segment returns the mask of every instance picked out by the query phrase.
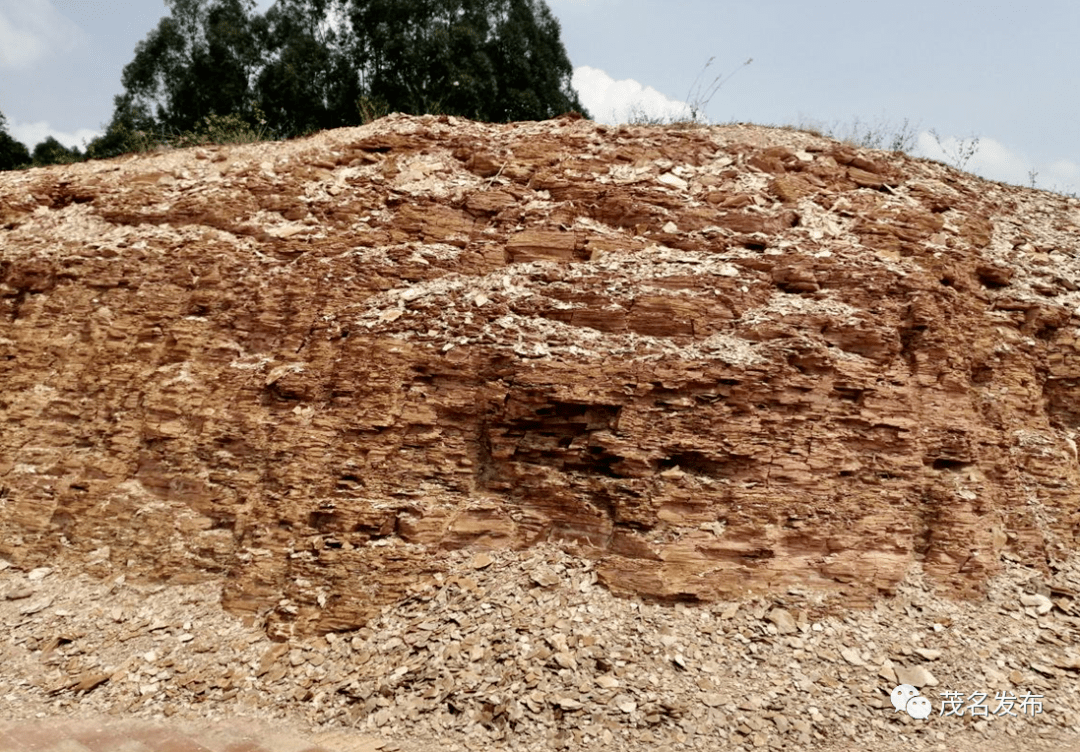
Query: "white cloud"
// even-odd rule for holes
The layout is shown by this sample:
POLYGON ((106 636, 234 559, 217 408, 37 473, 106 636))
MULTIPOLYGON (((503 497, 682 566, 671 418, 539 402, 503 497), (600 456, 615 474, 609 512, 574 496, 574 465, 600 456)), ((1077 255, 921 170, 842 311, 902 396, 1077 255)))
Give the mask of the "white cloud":
POLYGON ((25 69, 51 52, 69 52, 85 39, 85 35, 79 27, 55 9, 48 0, 0 0, 0 69, 25 69))
POLYGON ((669 98, 654 88, 645 86, 632 79, 614 80, 604 71, 587 66, 580 66, 574 69, 571 85, 577 91, 581 102, 593 118, 600 122, 611 124, 624 123, 639 114, 652 118, 663 119, 689 117, 689 108, 686 103, 669 98))
POLYGON ((72 133, 64 132, 52 129, 46 121, 19 124, 12 122, 9 118, 8 131, 12 137, 26 145, 28 149, 32 151, 36 145, 51 136, 68 148, 78 147, 81 151, 84 147, 84 141, 87 143, 94 138, 102 134, 100 130, 80 129, 72 133))
POLYGON ((913 151, 916 155, 937 160, 959 167, 965 155, 971 154, 963 168, 967 171, 986 178, 1016 185, 1031 185, 1032 170, 1035 174, 1035 187, 1066 192, 1080 192, 1080 165, 1067 160, 1059 160, 1045 166, 1037 165, 1022 153, 1013 151, 994 139, 980 136, 975 142, 975 137, 935 136, 929 132, 922 132, 913 151))
POLYGON ((1080 164, 1067 160, 1059 160, 1047 166, 1044 171, 1040 171, 1036 178, 1036 186, 1045 187, 1055 190, 1070 193, 1080 193, 1080 164))

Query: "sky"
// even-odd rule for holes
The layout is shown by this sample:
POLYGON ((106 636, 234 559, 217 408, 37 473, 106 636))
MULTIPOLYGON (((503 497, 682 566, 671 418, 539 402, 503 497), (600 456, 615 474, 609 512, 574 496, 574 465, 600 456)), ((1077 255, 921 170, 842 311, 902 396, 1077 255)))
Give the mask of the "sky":
MULTIPOLYGON (((875 129, 887 137, 907 127, 915 154, 957 164, 975 147, 964 168, 990 179, 1080 194, 1080 101, 1074 82, 1080 71, 1080 3, 1075 0, 1032 0, 1028 3, 957 0, 909 0, 904 3, 873 3, 857 0, 548 0, 574 70, 572 85, 595 120, 621 123, 636 115, 665 118, 685 116, 694 101, 707 121, 809 126, 843 135, 875 129), (707 97, 712 82, 723 84, 707 97)), ((163 0, 0 0, 0 110, 8 119, 8 132, 31 148, 50 134, 67 146, 79 146, 100 133, 111 117, 113 96, 121 92, 120 73, 139 43, 169 11, 163 0)), ((258 0, 259 12, 269 8, 271 0, 258 0)))

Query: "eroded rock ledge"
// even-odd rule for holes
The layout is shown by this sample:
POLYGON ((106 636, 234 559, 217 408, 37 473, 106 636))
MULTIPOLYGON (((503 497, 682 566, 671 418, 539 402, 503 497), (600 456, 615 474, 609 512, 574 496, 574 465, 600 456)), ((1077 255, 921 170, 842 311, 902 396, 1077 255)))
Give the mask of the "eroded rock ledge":
POLYGON ((348 629, 443 568, 448 549, 528 547, 540 539, 575 542, 610 589, 668 600, 701 600, 801 586, 834 590, 856 600, 891 590, 915 560, 947 591, 976 592, 1005 556, 1039 567, 1076 543, 1079 476, 1074 435, 1080 420, 1080 201, 985 181, 928 161, 858 149, 800 132, 747 125, 694 129, 612 128, 579 119, 492 126, 449 118, 392 116, 362 128, 335 130, 293 142, 196 149, 0 175, 0 555, 30 565, 59 555, 86 558, 91 572, 129 571, 182 582, 227 573, 226 606, 264 616, 276 634, 348 629))

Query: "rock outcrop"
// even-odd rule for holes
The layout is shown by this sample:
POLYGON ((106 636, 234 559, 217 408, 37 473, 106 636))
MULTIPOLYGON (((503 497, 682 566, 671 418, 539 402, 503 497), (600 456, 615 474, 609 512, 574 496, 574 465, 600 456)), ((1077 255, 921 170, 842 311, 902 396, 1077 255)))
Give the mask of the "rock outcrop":
POLYGON ((24 566, 84 555, 90 572, 125 571, 182 583, 226 574, 225 605, 266 619, 272 635, 349 629, 441 571, 449 550, 523 548, 540 541, 564 541, 595 562, 599 581, 616 592, 688 602, 803 587, 836 592, 855 603, 891 591, 915 562, 951 595, 977 592, 1005 557, 1041 568, 1076 544, 1080 476, 1074 437, 1080 414, 1080 201, 985 181, 932 162, 842 144, 802 132, 743 125, 692 129, 605 126, 578 119, 493 126, 448 118, 392 116, 371 124, 284 143, 210 147, 0 175, 0 555, 24 566))

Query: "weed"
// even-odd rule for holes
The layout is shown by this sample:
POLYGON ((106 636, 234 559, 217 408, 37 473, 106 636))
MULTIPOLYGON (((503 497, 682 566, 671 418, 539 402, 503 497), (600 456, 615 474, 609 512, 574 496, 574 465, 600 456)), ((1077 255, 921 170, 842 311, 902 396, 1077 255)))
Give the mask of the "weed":
POLYGON ((374 97, 362 96, 357 100, 356 105, 362 124, 366 125, 389 114, 389 107, 387 103, 380 98, 374 97))
POLYGON ((955 146, 946 147, 936 130, 932 129, 929 132, 950 163, 957 169, 963 171, 970 160, 978 150, 979 137, 974 135, 966 139, 960 139, 956 140, 955 146))
POLYGON ((197 145, 251 143, 267 140, 267 134, 264 128, 266 121, 264 114, 256 103, 251 103, 252 116, 259 126, 253 126, 239 114, 219 115, 214 114, 206 116, 193 130, 182 133, 174 141, 172 145, 182 148, 197 145))
MULTIPOLYGON (((702 88, 702 78, 715 59, 713 56, 706 63, 691 86, 686 98, 688 113, 687 117, 665 117, 649 115, 638 102, 630 105, 627 122, 632 125, 647 126, 669 126, 677 128, 690 128, 709 124, 704 117, 704 112, 717 91, 740 70, 754 61, 750 58, 724 78, 722 74, 717 75, 707 87, 702 88)), ((617 117, 613 111, 613 116, 617 117)))
POLYGON ((880 121, 876 124, 865 123, 857 117, 851 125, 841 126, 835 123, 830 125, 814 121, 801 120, 795 128, 814 135, 828 137, 860 148, 885 149, 896 152, 910 152, 917 144, 918 126, 905 119, 900 126, 894 126, 880 121))
MULTIPOLYGON (((628 123, 632 125, 645 126, 658 126, 663 125, 668 122, 664 117, 649 115, 639 104, 635 103, 630 106, 628 114, 628 123)), ((613 110, 613 117, 615 115, 613 110)))
POLYGON ((749 58, 725 78, 719 73, 703 91, 701 85, 702 77, 715 59, 715 55, 708 60, 691 87, 686 99, 690 113, 690 121, 694 123, 701 122, 704 111, 717 91, 738 72, 752 63, 753 59, 749 58))

